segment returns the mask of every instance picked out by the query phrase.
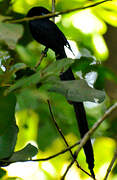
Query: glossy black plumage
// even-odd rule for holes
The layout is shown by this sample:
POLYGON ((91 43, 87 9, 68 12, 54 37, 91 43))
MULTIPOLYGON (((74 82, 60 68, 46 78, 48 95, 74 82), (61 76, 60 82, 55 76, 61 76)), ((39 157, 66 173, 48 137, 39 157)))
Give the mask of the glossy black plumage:
MULTIPOLYGON (((48 48, 52 49, 54 52, 59 53, 61 51, 61 47, 66 46, 70 49, 70 46, 67 40, 64 35, 58 28, 54 23, 47 18, 43 19, 34 20, 29 22, 30 30, 34 39, 40 43, 44 45, 48 48)), ((42 7, 34 7, 29 11, 27 16, 29 17, 43 15, 51 12, 42 7)))
MULTIPOLYGON (((58 60, 67 57, 64 48, 64 46, 67 46, 71 51, 71 48, 65 36, 53 22, 48 19, 50 18, 47 18, 43 19, 38 19, 29 21, 29 25, 31 33, 34 39, 40 43, 51 49, 55 52, 57 61, 58 60)), ((71 102, 74 108, 79 129, 82 138, 84 135, 88 130, 88 123, 87 123, 85 110, 82 102, 71 102)), ((94 163, 94 158, 93 151, 90 139, 86 142, 86 143, 83 148, 86 156, 86 160, 88 164, 88 166, 93 177, 95 178, 94 171, 93 173, 94 163)), ((30 10, 29 11, 27 16, 30 17, 42 15, 50 13, 48 10, 42 7, 35 7, 30 10)), ((72 72, 71 68, 70 68, 60 76, 61 80, 74 80, 74 76, 72 72)))

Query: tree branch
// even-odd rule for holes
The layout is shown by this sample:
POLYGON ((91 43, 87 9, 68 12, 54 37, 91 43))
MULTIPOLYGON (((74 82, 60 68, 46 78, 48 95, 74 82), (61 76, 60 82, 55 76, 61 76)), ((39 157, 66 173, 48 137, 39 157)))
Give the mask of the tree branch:
POLYGON ((109 168, 108 166, 107 172, 105 176, 104 180, 108 180, 107 179, 110 173, 115 162, 117 158, 117 148, 116 150, 113 157, 111 162, 110 163, 109 168))
POLYGON ((77 142, 73 145, 68 147, 64 150, 51 156, 45 158, 32 160, 27 160, 30 161, 46 161, 56 157, 65 153, 69 151, 73 148, 80 144, 80 141, 77 142))
POLYGON ((85 135, 82 139, 78 149, 75 154, 76 154, 77 157, 79 153, 82 148, 89 138, 90 138, 91 134, 93 134, 93 133, 100 125, 113 111, 117 108, 117 103, 116 103, 108 109, 105 113, 102 118, 97 121, 93 126, 85 135))
MULTIPOLYGON (((113 111, 117 108, 117 103, 116 103, 108 109, 105 113, 102 118, 97 121, 93 126, 85 135, 82 139, 78 149, 75 153, 76 158, 77 157, 80 151, 84 145, 90 137, 91 135, 99 126, 113 111)), ((74 159, 69 166, 68 168, 72 168, 71 167, 74 162, 74 159)), ((69 169, 67 170, 66 170, 65 174, 66 176, 66 171, 67 173, 69 169)))
POLYGON ((109 1, 113 1, 111 0, 102 0, 104 1, 94 3, 90 5, 82 7, 80 7, 72 9, 59 12, 50 13, 46 15, 40 16, 29 17, 25 17, 20 19, 12 20, 5 20, 5 23, 7 21, 9 23, 16 23, 32 20, 39 19, 43 19, 49 17, 47 18, 55 17, 59 15, 61 15, 69 13, 76 11, 80 11, 88 8, 92 8, 101 4, 105 3, 109 1))
POLYGON ((67 168, 67 169, 64 174, 61 178, 61 180, 64 180, 66 175, 67 175, 68 172, 70 168, 71 168, 75 161, 73 160, 69 165, 67 168))
MULTIPOLYGON (((72 161, 68 166, 66 170, 61 179, 64 180, 65 177, 70 169, 74 163, 75 162, 74 159, 72 161)), ((91 176, 88 172, 83 169, 82 168, 79 164, 79 169, 81 170, 90 177, 93 178, 92 175, 91 176)))

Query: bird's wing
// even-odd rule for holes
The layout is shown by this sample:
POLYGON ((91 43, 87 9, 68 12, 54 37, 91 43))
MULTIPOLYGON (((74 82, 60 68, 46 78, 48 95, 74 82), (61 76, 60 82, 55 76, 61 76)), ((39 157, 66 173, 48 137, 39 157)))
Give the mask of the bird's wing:
POLYGON ((32 33, 34 38, 39 42, 47 47, 48 47, 55 51, 55 52, 59 50, 59 49, 65 47, 63 46, 67 46, 72 52, 72 50, 65 36, 64 35, 57 26, 56 24, 49 20, 43 19, 45 20, 34 20, 30 22, 31 24, 31 31, 33 31, 32 33))

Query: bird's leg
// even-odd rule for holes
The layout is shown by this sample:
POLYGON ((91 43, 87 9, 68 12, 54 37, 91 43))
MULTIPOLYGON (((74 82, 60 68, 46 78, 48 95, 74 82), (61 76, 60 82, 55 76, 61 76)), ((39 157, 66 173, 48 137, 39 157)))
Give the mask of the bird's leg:
POLYGON ((48 48, 46 46, 45 48, 42 52, 39 60, 35 66, 35 69, 37 69, 37 66, 38 68, 41 63, 44 57, 48 56, 47 55, 48 48))

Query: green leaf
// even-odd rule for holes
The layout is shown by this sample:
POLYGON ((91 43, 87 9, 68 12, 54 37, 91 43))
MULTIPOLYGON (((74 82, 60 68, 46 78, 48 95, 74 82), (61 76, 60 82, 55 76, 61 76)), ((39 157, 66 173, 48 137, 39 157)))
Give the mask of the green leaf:
POLYGON ((4 96, 4 94, 5 88, 0 88, 0 135, 3 135, 6 130, 9 126, 9 125, 14 124, 15 120, 14 121, 14 117, 16 102, 16 98, 14 94, 12 93, 8 94, 10 95, 4 96))
POLYGON ((47 79, 52 76, 59 76, 61 72, 65 72, 74 61, 75 60, 64 58, 66 59, 64 59, 57 61, 56 61, 52 63, 46 68, 45 69, 34 74, 28 77, 23 78, 19 80, 13 85, 6 90, 5 94, 7 94, 13 91, 18 88, 20 88, 24 86, 26 87, 29 86, 36 84, 40 82, 44 83, 45 80, 45 83, 47 79))
POLYGON ((10 49, 14 49, 15 48, 18 41, 21 37, 23 33, 23 26, 19 24, 10 24, 0 23, 0 41, 1 41, 5 42, 6 46, 7 44, 10 49))
POLYGON ((16 98, 14 94, 12 93, 6 96, 4 96, 4 92, 5 88, 0 88, 0 159, 8 158, 13 153, 16 142, 18 130, 18 127, 16 125, 15 118, 15 114, 16 98))
POLYGON ((73 64, 75 60, 69 58, 66 58, 59 60, 52 63, 42 72, 45 73, 51 73, 49 72, 53 73, 53 74, 58 76, 59 75, 67 70, 71 64, 73 64))
POLYGON ((0 159, 5 159, 11 156, 14 151, 14 149, 16 144, 18 129, 18 127, 14 124, 10 125, 9 126, 6 130, 5 128, 5 133, 1 136, 0 137, 0 159))
POLYGON ((87 84, 85 80, 73 80, 71 81, 59 81, 51 85, 53 86, 49 89, 49 91, 58 92, 64 95, 67 99, 71 101, 80 102, 87 101, 96 102, 100 103, 104 101, 105 95, 104 91, 97 90, 93 88, 92 88, 87 84))
POLYGON ((4 2, 4 0, 0 0, 0 13, 2 14, 6 14, 6 13, 8 10, 9 4, 10 6, 10 1, 9 0, 5 0, 4 2))
POLYGON ((26 68, 26 64, 22 63, 18 63, 14 64, 12 67, 11 65, 10 72, 14 73, 22 69, 26 68))
POLYGON ((4 169, 0 168, 0 178, 2 178, 5 174, 6 176, 6 171, 4 169))
POLYGON ((10 159, 8 161, 18 162, 19 161, 24 161, 30 159, 38 153, 38 149, 34 146, 30 144, 27 144, 22 150, 14 152, 10 159))
POLYGON ((17 89, 22 87, 26 87, 36 84, 41 81, 40 72, 38 72, 34 74, 33 75, 28 77, 24 77, 21 79, 17 81, 17 82, 7 89, 6 88, 5 95, 6 95, 11 92, 17 89))

